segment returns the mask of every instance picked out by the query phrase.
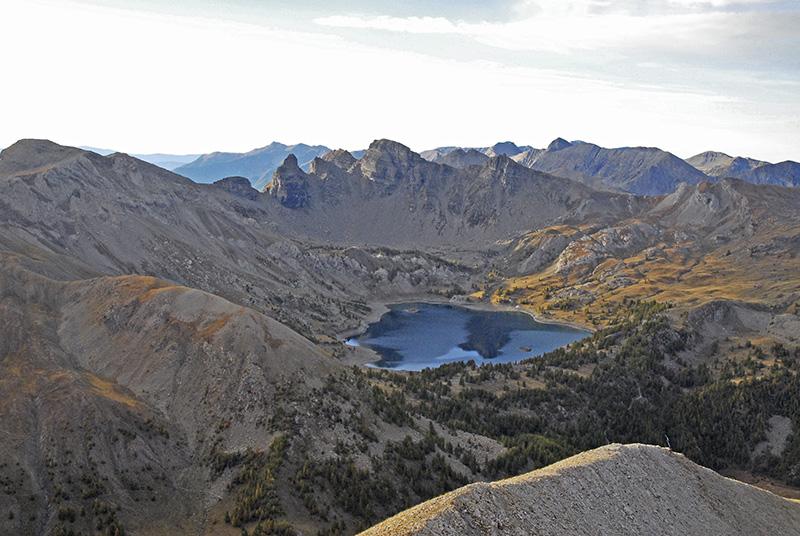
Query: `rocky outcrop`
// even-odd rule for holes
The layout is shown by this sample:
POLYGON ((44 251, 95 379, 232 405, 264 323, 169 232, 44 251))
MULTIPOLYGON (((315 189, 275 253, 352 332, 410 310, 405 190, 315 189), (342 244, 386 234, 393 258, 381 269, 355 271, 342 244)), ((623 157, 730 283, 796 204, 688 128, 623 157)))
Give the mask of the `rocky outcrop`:
POLYGON ((278 167, 273 176, 272 181, 267 190, 271 196, 279 201, 284 207, 295 209, 307 207, 310 203, 309 182, 308 175, 299 168, 296 156, 290 154, 284 161, 282 165, 278 167))
POLYGON ((391 185, 400 180, 409 180, 420 175, 417 168, 425 170, 430 169, 433 165, 404 145, 387 139, 383 139, 372 142, 365 154, 360 160, 358 166, 362 175, 370 180, 391 185))
POLYGON ((445 536, 500 535, 583 536, 588 534, 698 536, 766 535, 771 534, 800 535, 800 506, 768 492, 721 476, 690 461, 680 454, 655 446, 613 444, 580 454, 540 470, 499 482, 471 484, 407 510, 362 533, 363 536, 445 536))
POLYGON ((561 253, 555 263, 555 273, 566 273, 575 271, 584 272, 592 270, 605 259, 614 258, 624 258, 644 249, 658 239, 660 232, 657 228, 649 224, 637 222, 621 226, 603 229, 590 235, 582 237, 570 243, 561 253))
POLYGON ((215 186, 235 196, 251 200, 255 200, 259 198, 259 193, 256 189, 252 187, 250 180, 244 177, 227 177, 214 183, 215 186))
POLYGON ((529 168, 533 168, 536 160, 536 159, 545 151, 541 149, 531 148, 523 152, 513 156, 512 159, 522 165, 529 168))
MULTIPOLYGON (((330 163, 343 170, 349 171, 357 161, 353 154, 343 149, 336 149, 325 154, 320 158, 323 160, 330 163)), ((311 170, 313 173, 313 168, 311 170)))

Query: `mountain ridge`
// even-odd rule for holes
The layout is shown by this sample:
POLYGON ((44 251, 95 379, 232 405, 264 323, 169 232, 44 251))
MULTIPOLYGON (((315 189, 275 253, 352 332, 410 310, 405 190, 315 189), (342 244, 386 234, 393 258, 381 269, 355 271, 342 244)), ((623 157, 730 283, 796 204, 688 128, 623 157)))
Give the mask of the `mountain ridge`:
MULTIPOLYGON (((521 147, 511 144, 516 150, 507 151, 506 155, 521 164, 535 170, 582 182, 594 188, 633 193, 639 195, 662 195, 672 192, 680 182, 695 184, 709 178, 703 173, 672 154, 657 148, 643 147, 625 147, 609 149, 590 143, 579 141, 570 142, 562 138, 556 138, 544 150, 527 146, 521 147)), ((491 148, 472 149, 466 148, 446 147, 420 153, 427 159, 460 167, 479 163, 480 158, 473 151, 489 155, 491 148)))
POLYGON ((720 178, 729 177, 741 179, 754 184, 769 184, 793 187, 800 187, 800 163, 789 160, 777 163, 772 163, 747 157, 732 157, 724 153, 711 151, 707 151, 687 159, 687 162, 711 176, 720 178))
POLYGON ((312 159, 331 150, 327 147, 319 145, 314 146, 301 143, 289 145, 278 142, 273 142, 265 146, 242 153, 224 152, 216 152, 199 155, 194 161, 181 165, 173 170, 177 173, 183 175, 197 182, 206 183, 211 183, 229 176, 243 176, 249 179, 256 189, 261 190, 268 184, 275 169, 290 153, 294 153, 300 160, 300 166, 308 167, 312 159))
POLYGON ((465 536, 492 533, 514 535, 532 534, 571 536, 590 534, 655 534, 672 535, 695 534, 731 535, 770 534, 773 530, 787 535, 800 533, 800 507, 768 492, 723 477, 663 448, 646 445, 623 445, 613 444, 576 455, 545 468, 497 482, 471 484, 405 511, 361 533, 362 536, 461 535, 465 536))

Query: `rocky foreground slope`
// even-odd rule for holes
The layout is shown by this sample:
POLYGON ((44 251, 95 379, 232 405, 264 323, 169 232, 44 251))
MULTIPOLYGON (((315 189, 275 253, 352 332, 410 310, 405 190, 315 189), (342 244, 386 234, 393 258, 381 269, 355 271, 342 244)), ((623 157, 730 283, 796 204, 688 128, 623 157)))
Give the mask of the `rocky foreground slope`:
POLYGON ((426 502, 399 514, 362 533, 363 536, 410 535, 464 536, 493 534, 578 536, 608 534, 621 535, 700 535, 704 536, 778 534, 789 536, 800 534, 800 506, 763 490, 723 477, 665 448, 639 444, 625 445, 613 444, 580 454, 539 470, 498 482, 472 484, 426 502))

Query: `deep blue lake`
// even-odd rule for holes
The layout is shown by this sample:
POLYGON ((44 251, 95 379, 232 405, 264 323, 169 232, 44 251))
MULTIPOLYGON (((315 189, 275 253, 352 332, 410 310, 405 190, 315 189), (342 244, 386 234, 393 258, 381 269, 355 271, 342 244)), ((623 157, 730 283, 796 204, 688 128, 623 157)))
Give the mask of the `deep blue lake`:
POLYGON ((449 362, 474 360, 477 364, 513 362, 537 356, 588 336, 589 332, 562 325, 541 323, 523 312, 478 310, 446 304, 405 303, 388 306, 390 310, 361 335, 348 339, 347 344, 369 347, 382 357, 372 366, 400 370, 421 370, 429 367, 434 368, 449 362))

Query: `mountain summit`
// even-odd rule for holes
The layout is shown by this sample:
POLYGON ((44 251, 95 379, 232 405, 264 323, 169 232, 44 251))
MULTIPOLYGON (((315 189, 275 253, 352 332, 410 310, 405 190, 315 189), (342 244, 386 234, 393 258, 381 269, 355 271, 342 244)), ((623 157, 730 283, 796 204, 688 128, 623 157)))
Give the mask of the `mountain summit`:
POLYGON ((481 154, 489 156, 508 156, 525 167, 582 182, 596 189, 632 193, 640 195, 661 195, 673 192, 679 183, 695 184, 710 179, 703 172, 672 154, 657 148, 631 147, 608 149, 594 144, 578 141, 570 142, 560 137, 555 139, 544 149, 516 145, 511 142, 501 142, 489 148, 472 149, 452 147, 444 147, 421 153, 428 160, 461 168, 482 163, 481 154))
POLYGON ((786 161, 775 164, 747 157, 733 157, 722 152, 707 151, 694 156, 686 160, 690 164, 710 176, 719 178, 728 177, 741 179, 756 184, 769 184, 792 187, 800 186, 800 163, 792 161, 786 161))
POLYGON ((475 536, 487 534, 554 536, 582 536, 590 534, 638 535, 696 535, 721 536, 765 534, 800 535, 800 507, 770 493, 724 477, 664 448, 639 444, 625 445, 613 444, 580 454, 539 470, 498 482, 472 484, 428 501, 399 514, 362 533, 362 536, 475 536))

